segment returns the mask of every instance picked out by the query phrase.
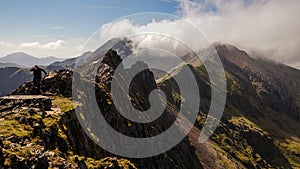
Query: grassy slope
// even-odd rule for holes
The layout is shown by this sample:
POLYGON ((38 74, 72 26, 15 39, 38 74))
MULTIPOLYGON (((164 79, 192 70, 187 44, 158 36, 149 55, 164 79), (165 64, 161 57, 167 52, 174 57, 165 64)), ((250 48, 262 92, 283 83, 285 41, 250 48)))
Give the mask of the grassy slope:
MULTIPOLYGON (((239 126, 245 130, 257 131, 261 132, 271 138, 280 151, 277 153, 281 153, 289 162, 293 168, 300 168, 300 154, 299 147, 300 149, 299 134, 300 124, 283 112, 277 112, 276 110, 266 103, 270 96, 261 96, 261 91, 257 91, 254 84, 236 78, 228 72, 227 76, 228 86, 228 93, 234 93, 235 96, 229 99, 224 113, 224 117, 223 121, 226 121, 236 126, 239 126)), ((268 148, 263 148, 260 154, 254 152, 252 147, 248 144, 239 149, 239 146, 227 148, 228 144, 223 144, 225 135, 221 133, 216 135, 216 139, 213 139, 221 149, 236 151, 236 156, 235 158, 243 163, 251 163, 255 168, 263 158, 259 155, 264 153, 264 151, 268 151, 268 148)), ((273 161, 279 161, 282 159, 276 159, 276 154, 272 155, 273 161)), ((267 166, 264 167, 278 167, 276 166, 267 166)), ((232 130, 230 134, 235 133, 232 130)), ((244 144, 243 142, 236 145, 244 144)), ((260 144, 259 142, 255 144, 260 144)), ((229 97, 233 95, 229 95, 229 97)))

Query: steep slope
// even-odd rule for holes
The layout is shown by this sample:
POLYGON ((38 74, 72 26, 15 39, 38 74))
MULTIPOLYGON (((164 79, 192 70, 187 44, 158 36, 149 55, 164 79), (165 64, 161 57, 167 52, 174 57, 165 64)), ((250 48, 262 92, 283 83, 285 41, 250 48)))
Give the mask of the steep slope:
MULTIPOLYGON (((223 62, 227 72, 229 93, 228 97, 229 101, 227 102, 230 108, 225 114, 231 114, 231 121, 236 121, 237 116, 244 119, 242 123, 238 120, 239 125, 244 123, 253 124, 250 126, 255 126, 266 132, 271 139, 277 150, 278 155, 283 154, 292 167, 299 167, 299 158, 300 136, 298 132, 300 128, 299 115, 299 106, 297 103, 299 96, 295 95, 295 91, 299 91, 299 79, 295 78, 300 75, 300 71, 284 65, 277 64, 270 62, 251 59, 247 53, 229 45, 218 45, 216 48, 223 62), (232 115, 232 112, 237 113, 237 115, 232 115)), ((248 142, 253 142, 256 147, 264 154, 262 157, 268 159, 269 163, 273 160, 279 162, 272 165, 275 167, 282 166, 284 165, 283 161, 279 164, 281 157, 269 152, 271 148, 266 146, 268 144, 258 144, 255 137, 253 138, 248 138, 248 142)), ((287 164, 284 168, 288 168, 287 164)))
MULTIPOLYGON (((271 62, 261 62, 250 57, 247 53, 236 48, 229 44, 213 44, 224 65, 227 81, 227 101, 224 113, 220 124, 209 142, 214 145, 214 149, 218 152, 219 160, 215 158, 215 162, 219 161, 221 165, 227 168, 286 168, 299 167, 300 153, 300 136, 298 132, 300 128, 298 107, 297 102, 298 97, 292 93, 298 90, 298 79, 293 79, 300 74, 300 71, 281 65, 275 64, 271 62), (291 81, 294 86, 290 86, 291 81), (281 70, 281 73, 275 73, 281 70), (284 74, 285 78, 280 76, 284 74)), ((193 70, 200 89, 201 102, 200 111, 197 121, 196 126, 201 129, 205 121, 210 104, 210 84, 208 75, 204 66, 200 63, 189 67, 193 70)), ((173 97, 179 95, 180 91, 175 86, 176 82, 167 76, 157 85, 162 86, 172 93, 169 97, 173 97)), ((180 74, 180 68, 173 72, 174 77, 180 74)), ((179 107, 180 100, 176 99, 172 102, 179 107)))
POLYGON ((264 95, 265 94, 269 94, 283 103, 285 108, 287 108, 286 113, 290 114, 292 118, 300 119, 299 109, 300 105, 297 104, 299 97, 299 90, 300 81, 298 77, 300 76, 298 71, 290 67, 286 66, 282 64, 277 64, 273 62, 264 61, 260 60, 256 60, 252 58, 245 52, 240 50, 233 46, 224 44, 215 44, 215 47, 227 71, 241 79, 243 78, 253 84, 257 90, 258 94, 264 95))

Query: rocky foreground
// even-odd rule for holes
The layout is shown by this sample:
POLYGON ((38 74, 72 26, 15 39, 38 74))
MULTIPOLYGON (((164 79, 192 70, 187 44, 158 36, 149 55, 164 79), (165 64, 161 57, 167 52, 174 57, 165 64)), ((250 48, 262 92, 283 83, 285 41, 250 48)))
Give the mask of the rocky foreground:
POLYGON ((100 155, 93 155, 94 151, 90 150, 92 143, 86 138, 79 138, 84 135, 83 131, 77 130, 80 127, 76 119, 75 113, 71 111, 76 105, 69 99, 57 96, 53 97, 38 96, 34 95, 17 95, 13 96, 0 98, 1 105, 0 124, 0 168, 17 168, 19 169, 34 168, 42 169, 53 168, 130 168, 135 169, 135 165, 128 160, 114 157, 100 158, 100 155), (87 145, 77 143, 83 140, 87 145))

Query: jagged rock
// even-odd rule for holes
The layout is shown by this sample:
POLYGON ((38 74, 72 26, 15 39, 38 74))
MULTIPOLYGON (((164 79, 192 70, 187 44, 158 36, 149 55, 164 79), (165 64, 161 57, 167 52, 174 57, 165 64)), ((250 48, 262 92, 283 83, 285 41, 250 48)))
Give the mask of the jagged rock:
POLYGON ((103 64, 107 64, 108 66, 112 67, 112 70, 113 68, 115 71, 118 66, 122 61, 121 57, 117 54, 117 52, 111 49, 106 53, 106 54, 102 61, 103 64))
POLYGON ((109 50, 105 55, 97 70, 95 79, 96 83, 103 83, 108 84, 110 83, 112 79, 112 75, 113 75, 115 70, 119 65, 122 61, 121 57, 114 51, 113 50, 109 50))

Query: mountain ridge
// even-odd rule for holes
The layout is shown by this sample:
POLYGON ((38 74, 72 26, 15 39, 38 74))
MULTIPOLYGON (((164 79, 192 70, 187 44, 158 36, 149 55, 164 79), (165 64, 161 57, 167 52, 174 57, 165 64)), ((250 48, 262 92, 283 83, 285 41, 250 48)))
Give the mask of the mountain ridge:
MULTIPOLYGON (((210 82, 205 68, 202 64, 190 66, 199 86, 201 99, 200 108, 195 125, 187 137, 178 148, 174 148, 165 154, 148 159, 135 160, 129 159, 140 168, 167 168, 171 166, 185 168, 191 168, 189 164, 181 160, 186 157, 192 157, 195 167, 200 161, 202 168, 299 168, 300 154, 300 123, 294 108, 299 106, 295 102, 297 98, 294 94, 299 84, 294 76, 300 72, 285 66, 279 70, 286 69, 280 73, 269 69, 279 69, 278 64, 267 65, 250 58, 247 53, 235 48, 219 45, 216 49, 225 68, 227 81, 227 101, 222 119, 213 136, 204 144, 198 143, 199 132, 204 124, 210 104, 210 82), (279 81, 283 76, 287 79, 296 83, 293 87, 285 86, 289 83, 279 81), (179 152, 183 155, 178 157, 179 152), (295 100, 289 103, 290 99, 295 100), (198 160, 194 160, 196 155, 198 160)), ((140 130, 139 126, 121 117, 112 103, 109 86, 115 66, 119 64, 122 57, 116 52, 108 49, 105 54, 98 54, 80 67, 88 81, 86 87, 96 87, 97 103, 109 122, 120 132, 137 136, 146 136, 154 134, 164 128, 177 113, 181 103, 180 92, 172 76, 177 76, 181 71, 177 71, 171 76, 167 75, 153 88, 158 87, 164 91, 168 100, 168 112, 163 118, 168 117, 163 124, 157 123, 160 127, 144 130, 140 130), (89 78, 89 74, 94 75, 96 69, 96 78, 89 78), (97 83, 91 83, 95 79, 97 83)), ((69 98, 71 93, 70 70, 62 70, 43 79, 45 94, 57 96, 62 95, 61 101, 69 98), (62 77, 69 80, 65 81, 62 77)), ((148 108, 147 95, 151 87, 132 81, 134 89, 131 94, 133 104, 143 110, 148 108)), ((32 84, 28 82, 17 89, 13 94, 30 94, 32 84)), ((146 77, 148 83, 155 81, 149 70, 136 77, 136 81, 141 81, 140 77, 146 77)), ((75 142, 72 134, 67 135, 75 147, 82 147, 81 142, 75 142)), ((82 92, 81 97, 88 97, 96 94, 88 92, 82 92)), ((90 155, 89 146, 86 151, 77 149, 90 155)), ((70 102, 65 101, 61 106, 68 106, 70 102)), ((67 126, 69 133, 77 133, 67 126)), ((73 119, 74 115, 67 114, 69 119, 73 119)), ((64 120, 64 124, 74 124, 64 120)), ((62 146, 58 144, 53 146, 62 146)), ((68 107, 67 110, 73 109, 68 107)))
POLYGON ((5 62, 14 63, 18 65, 20 65, 26 67, 31 67, 35 65, 43 65, 45 66, 50 64, 56 61, 61 61, 62 59, 52 56, 45 57, 41 58, 35 57, 23 52, 14 52, 16 53, 12 53, 0 58, 0 62, 5 62))

